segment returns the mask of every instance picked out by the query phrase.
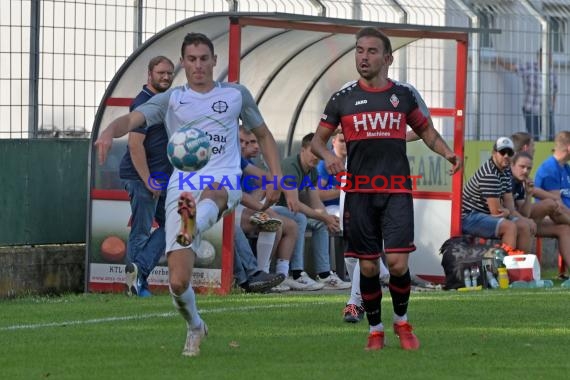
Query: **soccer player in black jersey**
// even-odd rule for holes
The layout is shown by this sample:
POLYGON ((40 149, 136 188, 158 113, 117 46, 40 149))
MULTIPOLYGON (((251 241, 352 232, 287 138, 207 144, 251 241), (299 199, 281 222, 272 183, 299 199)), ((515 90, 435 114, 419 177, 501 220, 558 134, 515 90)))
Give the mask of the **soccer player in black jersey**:
POLYGON ((384 329, 381 318, 381 290, 378 259, 385 252, 390 273, 389 287, 394 311, 393 327, 403 349, 410 350, 418 349, 420 344, 407 319, 407 312, 411 286, 411 279, 408 267, 408 254, 415 250, 413 239, 414 230, 413 209, 409 163, 406 154, 406 123, 434 151, 451 163, 450 174, 456 173, 461 167, 461 161, 448 146, 434 127, 427 108, 420 95, 411 85, 396 82, 388 78, 388 69, 393 61, 391 43, 388 37, 376 28, 365 27, 356 34, 356 66, 360 79, 348 84, 332 96, 326 106, 312 143, 312 151, 324 160, 329 174, 346 173, 346 178, 341 185, 346 192, 344 212, 345 257, 358 257, 361 271, 360 280, 361 293, 370 329, 366 350, 378 350, 384 347, 384 329), (344 134, 348 151, 347 166, 327 149, 326 143, 339 124, 344 134))

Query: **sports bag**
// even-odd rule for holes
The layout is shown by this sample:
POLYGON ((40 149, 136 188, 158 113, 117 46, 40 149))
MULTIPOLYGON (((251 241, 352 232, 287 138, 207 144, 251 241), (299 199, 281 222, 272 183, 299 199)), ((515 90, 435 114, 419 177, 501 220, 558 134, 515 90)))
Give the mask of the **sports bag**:
POLYGON ((464 270, 476 267, 480 270, 476 285, 483 285, 483 287, 489 287, 486 278, 486 271, 490 271, 494 276, 498 267, 502 264, 502 260, 505 256, 504 250, 484 244, 476 243, 476 239, 468 235, 452 237, 443 243, 440 249, 440 253, 442 256, 441 264, 445 273, 445 284, 444 289, 449 290, 465 287, 464 274, 464 270))

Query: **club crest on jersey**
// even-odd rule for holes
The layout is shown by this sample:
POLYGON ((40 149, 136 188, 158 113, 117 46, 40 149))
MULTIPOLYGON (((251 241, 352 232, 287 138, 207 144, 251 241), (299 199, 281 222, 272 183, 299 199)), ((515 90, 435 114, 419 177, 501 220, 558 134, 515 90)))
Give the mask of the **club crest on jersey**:
POLYGON ((219 114, 224 113, 228 110, 228 104, 224 101, 221 100, 214 102, 211 107, 213 111, 219 113, 219 114))
POLYGON ((390 101, 394 108, 398 107, 399 101, 398 97, 394 94, 392 94, 390 98, 390 101))

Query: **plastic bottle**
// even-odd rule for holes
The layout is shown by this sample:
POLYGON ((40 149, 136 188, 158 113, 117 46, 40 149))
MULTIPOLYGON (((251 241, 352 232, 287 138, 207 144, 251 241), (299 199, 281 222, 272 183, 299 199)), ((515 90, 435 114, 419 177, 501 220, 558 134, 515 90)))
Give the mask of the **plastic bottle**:
POLYGON ((533 283, 525 281, 515 281, 510 284, 511 289, 512 288, 524 288, 535 287, 533 283))
POLYGON ((486 277, 489 287, 495 289, 499 287, 499 284, 497 280, 494 276, 492 272, 488 270, 486 270, 486 277))
POLYGON ((480 275, 480 270, 478 266, 474 265, 475 266, 472 266, 470 271, 471 277, 471 283, 472 287, 474 287, 478 286, 479 280, 478 282, 478 278, 480 275))
POLYGON ((471 275, 470 269, 466 268, 465 270, 464 268, 464 283, 466 288, 468 288, 472 287, 471 279, 470 275, 471 275))
POLYGON ((509 280, 506 268, 498 268, 498 279, 499 287, 502 289, 507 289, 509 286, 509 280))
POLYGON ((534 286, 530 286, 532 287, 541 288, 552 288, 553 286, 553 281, 549 280, 535 280, 534 282, 533 280, 534 286))

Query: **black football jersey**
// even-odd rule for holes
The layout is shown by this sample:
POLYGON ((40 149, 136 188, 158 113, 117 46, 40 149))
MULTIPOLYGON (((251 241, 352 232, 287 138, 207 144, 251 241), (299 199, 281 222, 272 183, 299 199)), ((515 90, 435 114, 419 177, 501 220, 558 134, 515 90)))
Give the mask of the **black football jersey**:
POLYGON ((358 81, 349 83, 331 97, 326 106, 319 125, 335 130, 340 123, 347 146, 348 157, 347 166, 347 177, 342 185, 345 191, 395 193, 401 192, 406 193, 411 192, 410 168, 406 153, 406 124, 417 132, 428 126, 429 111, 423 100, 415 88, 410 85, 390 80, 385 88, 371 88, 358 81))

